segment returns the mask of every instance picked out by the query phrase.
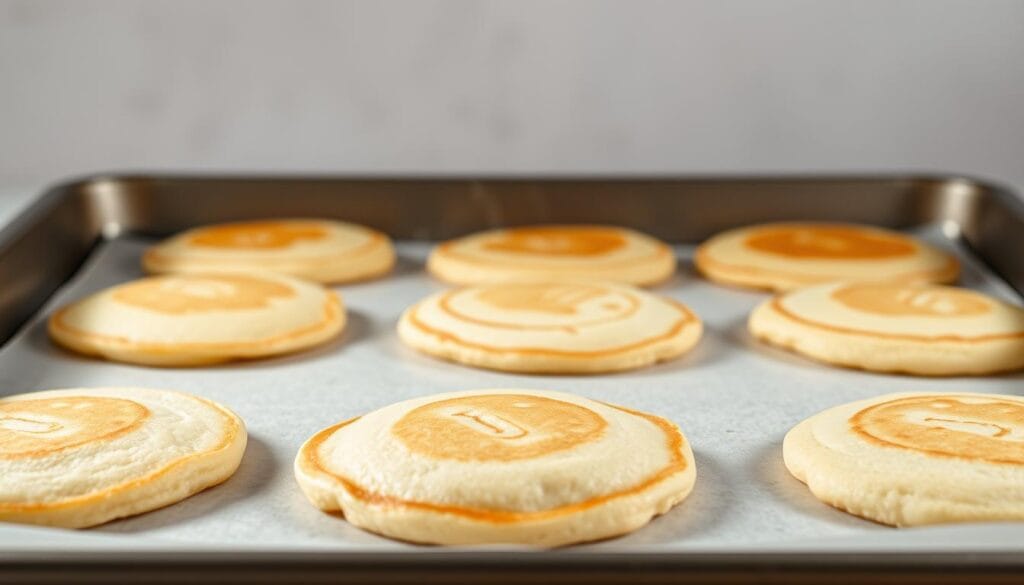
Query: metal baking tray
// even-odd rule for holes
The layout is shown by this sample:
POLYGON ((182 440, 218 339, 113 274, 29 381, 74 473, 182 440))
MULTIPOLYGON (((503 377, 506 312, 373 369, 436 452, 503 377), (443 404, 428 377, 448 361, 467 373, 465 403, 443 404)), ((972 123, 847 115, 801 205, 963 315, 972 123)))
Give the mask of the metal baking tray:
POLYGON ((0 579, 59 583, 70 576, 102 582, 155 579, 221 582, 332 581, 516 581, 530 579, 571 582, 650 581, 736 582, 755 575, 763 582, 865 581, 1010 582, 1024 572, 1024 523, 999 523, 896 530, 858 519, 820 504, 781 465, 781 439, 790 426, 817 411, 842 402, 894 391, 935 389, 1023 394, 1022 376, 928 379, 829 368, 758 344, 745 331, 745 315, 764 295, 712 285, 695 275, 690 260, 694 245, 719 230, 757 222, 797 219, 861 222, 909 231, 958 254, 966 268, 961 283, 1020 303, 1024 292, 1024 204, 1006 189, 969 177, 907 176, 695 178, 377 178, 102 176, 57 185, 0 233, 0 394, 73 386, 136 385, 185 390, 224 402, 245 418, 252 438, 242 466, 232 480, 171 507, 82 532, 0 524, 0 579), (401 399, 443 391, 487 387, 543 388, 569 391, 654 412, 678 422, 695 448, 698 476, 695 492, 684 503, 635 533, 618 539, 548 551, 502 546, 450 548, 411 545, 376 537, 315 509, 304 500, 292 478, 291 459, 304 438, 331 423, 401 399), (635 372, 604 376, 523 376, 471 369, 418 355, 399 344, 393 329, 401 309, 442 286, 423 273, 423 260, 434 241, 488 228, 543 222, 619 224, 650 233, 675 245, 681 259, 679 276, 655 290, 690 304, 706 322, 706 333, 696 350, 683 359, 635 372), (46 338, 44 319, 56 305, 140 275, 139 253, 157 238, 204 223, 256 218, 305 216, 345 219, 384 230, 398 241, 399 264, 389 278, 339 288, 350 310, 350 324, 341 341, 308 353, 263 361, 185 370, 145 368, 80 358, 53 347, 46 338))

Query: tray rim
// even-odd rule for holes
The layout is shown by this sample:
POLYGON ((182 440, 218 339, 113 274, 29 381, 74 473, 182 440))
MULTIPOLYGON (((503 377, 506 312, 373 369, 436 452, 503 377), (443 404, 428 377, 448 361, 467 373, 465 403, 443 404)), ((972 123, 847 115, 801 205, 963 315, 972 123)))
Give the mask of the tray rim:
MULTIPOLYGON (((659 182, 674 181, 700 183, 772 183, 825 181, 832 182, 870 182, 885 181, 924 182, 940 184, 962 183, 990 194, 1024 217, 1024 191, 1018 192, 1010 184, 977 174, 913 169, 905 171, 870 171, 757 172, 747 173, 703 172, 687 173, 665 172, 605 173, 550 172, 544 173, 517 172, 513 173, 356 173, 248 171, 180 170, 165 171, 127 170, 101 171, 77 174, 45 184, 37 196, 0 226, 0 248, 4 247, 15 226, 20 225, 53 204, 78 192, 102 183, 197 180, 208 181, 292 181, 315 182, 344 181, 415 181, 434 182, 455 181, 478 182, 527 182, 532 181, 565 182, 583 181, 638 182, 659 182)), ((107 238, 100 229, 97 235, 107 238)))
POLYGON ((499 552, 360 553, 340 554, 336 552, 260 552, 255 559, 247 553, 185 552, 104 553, 64 551, 17 556, 0 552, 0 576, 36 573, 38 582, 67 583, 67 574, 100 578, 105 582, 136 582, 140 576, 172 578, 177 572, 198 583, 224 583, 224 572, 230 573, 232 582, 285 582, 301 571, 303 583, 315 577, 333 580, 345 575, 356 576, 360 582, 425 582, 429 573, 447 583, 478 583, 489 575, 501 575, 504 583, 536 578, 548 582, 577 582, 581 574, 591 575, 595 582, 617 582, 629 578, 643 578, 643 582, 744 583, 754 576, 766 583, 819 583, 826 578, 850 582, 919 582, 925 576, 932 583, 1007 583, 1007 575, 1024 575, 1024 560, 1015 552, 960 555, 953 553, 742 553, 708 552, 682 555, 670 553, 633 553, 589 554, 553 551, 499 552))
MULTIPOLYGON (((700 183, 771 183, 824 181, 833 182, 867 182, 888 181, 925 182, 941 184, 962 183, 989 193, 1024 217, 1024 198, 1009 184, 976 174, 926 170, 846 171, 723 173, 713 172, 680 173, 672 172, 600 173, 553 172, 543 173, 518 172, 514 173, 316 173, 261 171, 178 171, 113 170, 77 174, 46 184, 37 196, 0 226, 0 248, 4 247, 15 226, 22 224, 51 205, 89 187, 104 183, 195 180, 210 181, 292 181, 315 182, 344 181, 415 181, 434 182, 455 181, 478 182, 523 182, 536 181, 559 182, 590 181, 631 182, 657 182, 674 181, 700 183)), ((96 234, 106 237, 101 230, 96 234)))

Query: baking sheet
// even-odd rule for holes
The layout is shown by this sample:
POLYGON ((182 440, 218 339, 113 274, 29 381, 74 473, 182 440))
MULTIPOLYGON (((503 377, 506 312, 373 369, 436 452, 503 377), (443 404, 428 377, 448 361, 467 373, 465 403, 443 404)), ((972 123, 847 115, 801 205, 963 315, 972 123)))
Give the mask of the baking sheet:
MULTIPOLYGON (((705 322, 705 335, 693 352, 681 359, 636 372, 599 376, 528 376, 476 370, 420 355, 400 344, 394 328, 402 309, 444 286, 422 272, 431 243, 399 242, 397 270, 387 279, 339 287, 349 310, 349 324, 340 341, 296 356, 196 369, 161 369, 130 366, 77 357, 51 345, 45 332, 45 318, 54 307, 101 289, 141 276, 138 257, 150 242, 140 238, 120 238, 102 245, 75 278, 0 353, 0 394, 79 386, 142 386, 182 390, 217 400, 235 410, 249 426, 249 445, 240 469, 230 481, 167 508, 79 532, 0 524, 0 547, 22 550, 84 547, 92 550, 159 549, 245 550, 436 551, 440 549, 395 542, 354 528, 339 517, 320 512, 307 502, 292 477, 292 460, 302 442, 323 427, 400 400, 445 391, 490 388, 534 388, 571 392, 656 413, 677 422, 690 441, 696 455, 697 481, 693 494, 682 504, 631 535, 574 548, 596 552, 834 550, 881 547, 889 551, 1024 549, 1024 525, 1016 523, 896 530, 842 513, 822 504, 785 471, 781 458, 781 440, 789 428, 804 418, 836 404, 896 391, 949 391, 1024 394, 1024 376, 931 379, 834 369, 757 343, 745 332, 746 315, 766 295, 713 285, 695 275, 690 260, 693 247, 679 247, 680 275, 654 291, 686 302, 705 322)), ((964 262, 963 284, 1020 304, 1015 292, 959 248, 950 230, 934 224, 914 231, 918 236, 957 253, 964 262)))

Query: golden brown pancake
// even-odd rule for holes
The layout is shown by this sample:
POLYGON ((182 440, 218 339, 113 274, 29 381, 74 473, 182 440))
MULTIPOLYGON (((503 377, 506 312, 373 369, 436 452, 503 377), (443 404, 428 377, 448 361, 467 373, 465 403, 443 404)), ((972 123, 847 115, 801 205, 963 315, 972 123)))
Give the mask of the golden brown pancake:
POLYGON ((672 251, 666 244, 636 231, 609 226, 557 225, 540 225, 487 231, 442 243, 434 249, 428 261, 428 271, 445 282, 462 285, 492 284, 506 282, 540 282, 556 279, 606 281, 644 286, 659 283, 669 278, 675 272, 676 260, 672 251))
POLYGON ((702 325, 698 317, 681 303, 627 286, 608 283, 560 281, 556 282, 488 285, 452 290, 433 295, 410 308, 402 315, 398 328, 401 339, 408 345, 425 353, 464 364, 498 370, 537 373, 596 373, 633 369, 680 356, 694 347, 701 337, 702 325))
POLYGON ((659 417, 562 393, 527 390, 483 390, 435 395, 398 403, 320 431, 304 444, 295 460, 295 473, 302 490, 314 505, 326 511, 342 511, 347 521, 366 530, 407 541, 442 544, 520 543, 538 546, 556 546, 610 537, 635 530, 685 498, 692 489, 696 474, 690 446, 675 425, 659 417))
POLYGON ((923 283, 946 283, 955 281, 959 273, 959 263, 953 256, 900 233, 864 225, 810 222, 765 224, 726 231, 709 239, 698 248, 695 258, 697 269, 712 281, 752 288, 786 291, 815 284, 836 281, 889 281, 902 284, 923 283))
POLYGON ((787 434, 783 448, 786 467, 819 499, 841 510, 886 524, 908 526, 952 522, 1024 520, 1024 400, 1015 396, 962 393, 904 393, 887 395, 834 407, 803 421, 787 434))
POLYGON ((157 274, 185 272, 238 271, 271 271, 325 283, 343 283, 381 276, 391 270, 396 259, 391 241, 385 234, 356 224, 325 220, 287 219, 219 224, 192 229, 168 239, 152 247, 143 256, 143 266, 148 272, 157 274))
POLYGON ((237 469, 246 445, 246 432, 242 421, 226 408, 207 400, 181 393, 137 388, 86 388, 31 393, 0 399, 0 515, 0 521, 67 527, 85 527, 167 506, 227 479, 237 469))
POLYGON ((754 337, 827 363, 878 371, 911 373, 917 375, 982 375, 1024 368, 1024 310, 979 292, 955 287, 864 283, 835 283, 808 287, 784 294, 764 302, 750 314, 749 328, 754 337))
POLYGON ((317 284, 274 273, 191 273, 144 278, 107 289, 59 309, 49 319, 49 334, 56 343, 79 353, 136 364, 170 366, 194 366, 240 359, 258 358, 294 352, 327 342, 342 332, 346 319, 345 309, 337 294, 317 284))

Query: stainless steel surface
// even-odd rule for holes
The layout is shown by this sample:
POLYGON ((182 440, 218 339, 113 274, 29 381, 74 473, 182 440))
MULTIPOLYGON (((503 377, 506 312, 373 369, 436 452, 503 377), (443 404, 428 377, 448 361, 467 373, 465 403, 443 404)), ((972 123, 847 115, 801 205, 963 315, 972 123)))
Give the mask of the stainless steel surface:
MULTIPOLYGON (((830 369, 755 344, 744 334, 743 319, 760 294, 716 287, 695 277, 684 262, 684 274, 658 291, 690 303, 705 320, 708 334, 694 354, 680 361, 631 374, 595 377, 518 376, 474 370, 430 360, 402 348, 394 338, 393 322, 403 307, 440 286, 420 272, 428 244, 402 244, 400 269, 390 279, 340 288, 354 314, 344 343, 292 358, 195 370, 159 370, 74 358, 48 345, 40 314, 0 351, 3 393, 68 385, 134 384, 185 389, 223 401, 247 419, 254 441, 238 476, 222 486, 170 508, 85 532, 69 533, 0 525, 0 571, 37 567, 41 556, 99 568, 129 558, 158 567, 172 560, 225 565, 259 561, 276 567, 303 566, 315 571, 359 571, 384 564, 395 571, 466 571, 514 565, 527 572, 589 566, 614 571, 680 569, 721 572, 770 568, 809 572, 828 565, 850 571, 926 569, 931 572, 990 571, 1024 568, 1024 524, 897 531, 856 519, 821 505, 780 468, 778 444, 787 427, 826 405, 893 390, 970 388, 980 391, 1019 392, 1021 376, 933 380, 830 369), (290 459, 301 440, 326 424, 402 398, 451 389, 494 386, 562 389, 658 412, 678 422, 688 434, 698 456, 698 486, 690 500, 654 524, 628 537, 566 550, 525 555, 484 549, 457 551, 405 545, 367 535, 313 509, 302 500, 290 479, 290 459), (735 427, 735 413, 759 414, 748 428, 735 427)), ((56 303, 139 275, 138 254, 149 238, 208 221, 282 215, 334 216, 373 225, 402 238, 436 239, 487 227, 540 221, 605 222, 630 225, 676 242, 684 259, 696 241, 719 229, 762 220, 799 218, 859 221, 910 229, 964 256, 965 284, 1013 299, 1021 299, 989 269, 993 266, 1020 291, 1022 262, 1016 257, 1024 214, 1003 191, 964 180, 877 178, 834 179, 461 181, 457 180, 150 179, 98 180, 56 189, 0 236, 0 271, 14 286, 1 298, 6 327, 34 314, 54 289, 67 282, 56 303), (99 241, 84 270, 68 278, 99 241)))

